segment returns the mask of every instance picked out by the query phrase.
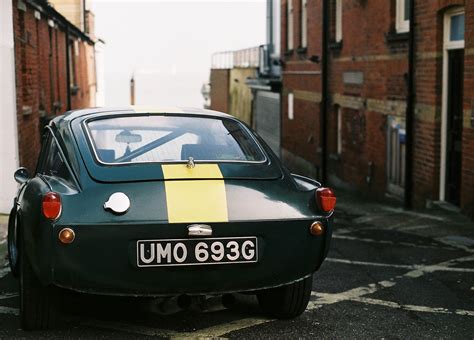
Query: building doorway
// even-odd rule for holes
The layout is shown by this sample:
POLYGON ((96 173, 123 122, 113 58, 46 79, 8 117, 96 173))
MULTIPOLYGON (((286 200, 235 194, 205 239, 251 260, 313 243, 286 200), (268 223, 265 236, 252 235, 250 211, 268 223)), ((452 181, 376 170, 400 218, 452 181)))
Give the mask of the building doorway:
POLYGON ((448 202, 458 206, 460 205, 462 158, 463 96, 464 68, 464 8, 458 8, 446 13, 444 23, 444 42, 443 65, 443 97, 441 131, 441 153, 440 176, 440 200, 448 202))
POLYGON ((447 150, 446 169, 446 193, 445 200, 456 205, 460 205, 460 201, 462 154, 462 133, 463 111, 463 84, 464 62, 464 49, 456 49, 448 52, 448 93, 447 102, 448 106, 447 113, 447 140, 446 146, 447 150))

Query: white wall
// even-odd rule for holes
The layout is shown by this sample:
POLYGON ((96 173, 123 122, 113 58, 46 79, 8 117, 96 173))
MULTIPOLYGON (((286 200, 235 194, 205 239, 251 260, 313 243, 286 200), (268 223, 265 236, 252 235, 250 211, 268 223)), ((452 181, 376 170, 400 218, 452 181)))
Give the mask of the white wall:
POLYGON ((8 213, 12 206, 13 199, 16 193, 17 187, 16 183, 13 179, 13 174, 18 166, 18 143, 17 130, 16 107, 15 81, 13 32, 12 13, 12 1, 6 0, 0 0, 0 213, 8 213))

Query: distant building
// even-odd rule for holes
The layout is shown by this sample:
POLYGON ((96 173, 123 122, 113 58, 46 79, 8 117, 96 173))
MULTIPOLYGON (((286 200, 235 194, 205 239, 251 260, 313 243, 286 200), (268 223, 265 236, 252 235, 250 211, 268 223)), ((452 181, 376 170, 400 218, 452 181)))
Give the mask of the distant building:
POLYGON ((10 0, 0 1, 0 17, 1 29, 0 40, 2 49, 0 63, 2 78, 2 87, 0 139, 3 150, 0 154, 1 171, 0 212, 6 212, 11 207, 16 188, 13 178, 13 171, 19 166, 26 166, 33 174, 41 144, 42 129, 51 118, 70 109, 95 106, 98 89, 96 78, 95 47, 96 40, 93 30, 93 15, 87 10, 83 1, 10 0), (73 7, 63 8, 61 3, 67 3, 73 7))
POLYGON ((280 155, 280 99, 281 77, 280 42, 280 0, 267 0, 267 40, 264 45, 235 51, 216 52, 212 57, 212 64, 210 86, 210 109, 222 111, 235 116, 254 128, 267 142, 276 154, 280 155))
POLYGON ((252 126, 279 157, 281 154, 281 116, 280 112, 281 102, 281 64, 280 46, 281 38, 280 34, 281 28, 281 15, 280 11, 281 7, 280 0, 267 0, 267 11, 266 32, 267 30, 266 44, 260 47, 260 63, 257 75, 256 77, 247 79, 246 83, 252 91, 252 126))
POLYGON ((415 206, 435 204, 456 206, 468 214, 474 214, 474 37, 474 2, 461 0, 427 1, 413 0, 363 1, 359 0, 282 0, 282 52, 283 58, 282 157, 291 168, 320 178, 326 169, 328 181, 377 196, 405 197, 406 178, 413 180, 408 190, 415 206), (405 173, 407 144, 412 131, 412 167, 405 173), (414 31, 410 32, 410 6, 414 4, 414 31), (410 35, 413 35, 413 64, 409 61, 410 35), (322 28, 326 21, 328 38, 324 45, 322 28), (413 117, 413 129, 407 131, 407 117, 413 117), (411 83, 414 87, 413 97, 408 96, 411 83), (328 5, 328 16, 324 16, 324 2, 328 5), (408 98, 413 98, 413 110, 408 106, 408 98), (324 61, 325 46, 329 53, 324 61), (324 141, 323 131, 328 131, 324 141), (327 105, 321 100, 327 97, 327 105), (326 93, 323 85, 327 80, 326 93))
POLYGON ((88 0, 48 0, 49 4, 53 7, 60 13, 73 25, 83 32, 89 33, 88 24, 89 26, 89 20, 88 16, 92 14, 88 9, 88 0))
POLYGON ((252 126, 252 93, 246 82, 248 78, 256 78, 260 62, 260 47, 253 47, 236 51, 228 51, 215 53, 212 57, 210 81, 210 96, 211 98, 210 109, 225 112, 235 116, 252 126))

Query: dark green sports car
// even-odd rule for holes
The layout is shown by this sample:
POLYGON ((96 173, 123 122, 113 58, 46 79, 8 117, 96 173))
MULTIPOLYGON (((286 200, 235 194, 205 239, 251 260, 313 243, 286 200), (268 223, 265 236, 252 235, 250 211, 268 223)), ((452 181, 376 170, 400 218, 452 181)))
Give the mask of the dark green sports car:
POLYGON ((327 254, 332 234, 332 218, 336 200, 332 190, 311 179, 290 173, 261 139, 245 125, 231 116, 214 111, 170 108, 154 110, 150 109, 123 108, 119 109, 89 109, 69 112, 52 120, 45 130, 37 168, 32 176, 22 167, 15 174, 15 179, 21 184, 10 216, 8 240, 9 259, 13 274, 19 278, 21 302, 20 315, 23 329, 41 329, 53 327, 64 289, 91 294, 177 299, 179 305, 205 295, 222 296, 237 292, 256 293, 262 310, 274 318, 294 318, 304 311, 310 298, 313 274, 320 266, 327 254))

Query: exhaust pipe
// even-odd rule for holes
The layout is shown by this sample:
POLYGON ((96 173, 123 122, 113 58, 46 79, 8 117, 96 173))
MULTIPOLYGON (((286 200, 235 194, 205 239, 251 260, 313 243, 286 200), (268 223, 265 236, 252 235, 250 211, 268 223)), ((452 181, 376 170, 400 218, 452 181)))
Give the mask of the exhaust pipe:
POLYGON ((222 302, 223 306, 227 308, 231 308, 235 305, 236 301, 236 299, 234 295, 232 294, 226 294, 222 296, 222 302))
POLYGON ((161 299, 155 299, 150 302, 149 306, 149 310, 154 313, 162 315, 167 315, 174 314, 183 310, 188 309, 191 305, 192 300, 190 296, 186 295, 178 295, 180 296, 168 297, 161 299))
POLYGON ((235 304, 235 299, 234 295, 230 294, 224 294, 226 295, 218 296, 204 297, 199 304, 199 309, 204 312, 211 312, 218 311, 230 308, 235 304))

